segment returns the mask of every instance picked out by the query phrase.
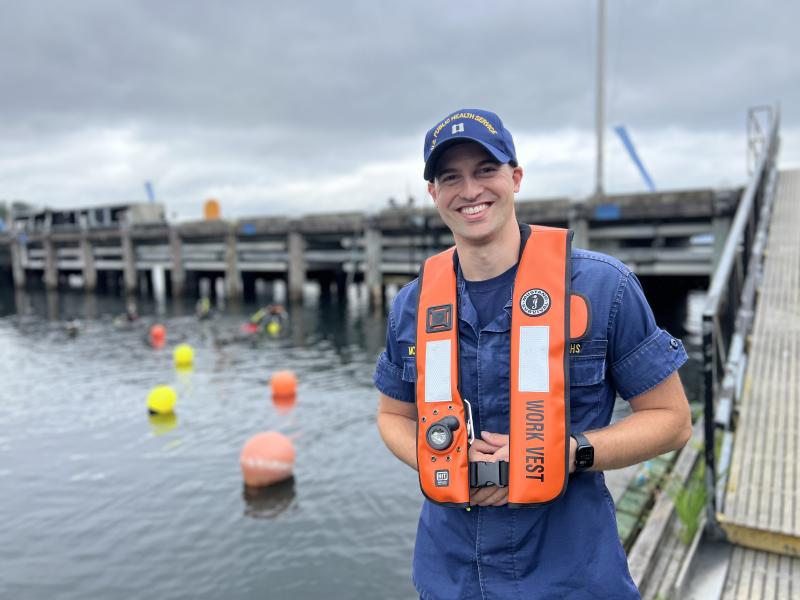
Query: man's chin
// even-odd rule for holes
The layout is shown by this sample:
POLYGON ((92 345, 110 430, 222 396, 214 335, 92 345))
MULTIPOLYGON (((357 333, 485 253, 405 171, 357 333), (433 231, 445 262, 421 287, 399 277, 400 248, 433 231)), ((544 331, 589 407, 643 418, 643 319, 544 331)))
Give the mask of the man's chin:
POLYGON ((496 239, 498 234, 497 230, 487 223, 476 223, 461 227, 457 234, 453 235, 456 239, 474 245, 484 245, 490 243, 496 239))

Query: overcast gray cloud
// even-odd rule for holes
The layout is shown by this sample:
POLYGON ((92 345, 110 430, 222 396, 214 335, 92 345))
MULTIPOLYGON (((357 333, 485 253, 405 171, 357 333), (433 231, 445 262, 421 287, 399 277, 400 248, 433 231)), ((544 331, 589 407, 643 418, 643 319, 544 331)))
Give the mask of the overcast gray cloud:
MULTIPOLYGON (((557 2, 297 2, 290 5, 261 2, 35 2, 6 4, 0 22, 0 109, 0 197, 56 206, 119 202, 144 198, 143 182, 150 179, 171 213, 183 218, 197 217, 204 198, 218 196, 226 216, 382 207, 389 196, 423 195, 421 152, 423 132, 445 113, 460 107, 485 107, 498 111, 514 133, 527 174, 522 192, 527 197, 586 194, 592 189, 594 105, 595 2, 576 0, 557 2)), ((744 178, 744 116, 748 106, 779 100, 783 107, 783 162, 800 161, 800 65, 795 31, 800 6, 792 2, 716 2, 608 0, 607 115, 609 123, 626 123, 659 187, 738 185, 744 178)), ((643 187, 616 139, 607 135, 607 188, 613 192, 643 187)))

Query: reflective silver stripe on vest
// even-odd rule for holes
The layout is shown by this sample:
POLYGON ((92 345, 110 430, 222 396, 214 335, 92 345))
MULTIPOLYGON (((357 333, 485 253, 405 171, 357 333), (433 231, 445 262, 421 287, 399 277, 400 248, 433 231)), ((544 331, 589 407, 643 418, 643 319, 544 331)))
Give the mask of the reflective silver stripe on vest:
POLYGON ((448 402, 452 401, 451 388, 451 340, 426 341, 425 356, 425 402, 448 402))
POLYGON ((518 368, 520 392, 541 392, 546 393, 550 392, 549 377, 549 326, 521 326, 520 330, 519 345, 519 363, 518 368))

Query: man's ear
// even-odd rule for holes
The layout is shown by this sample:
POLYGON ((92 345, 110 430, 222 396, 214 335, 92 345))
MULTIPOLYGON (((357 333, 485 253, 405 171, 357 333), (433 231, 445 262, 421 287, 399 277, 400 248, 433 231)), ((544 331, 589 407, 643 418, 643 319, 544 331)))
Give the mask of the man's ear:
POLYGON ((522 167, 518 166, 513 168, 512 174, 512 178, 514 182, 514 191, 515 193, 519 192, 520 186, 523 176, 523 171, 522 167))
POLYGON ((428 182, 428 191, 432 198, 434 202, 435 203, 436 203, 437 197, 437 191, 434 182, 428 182))

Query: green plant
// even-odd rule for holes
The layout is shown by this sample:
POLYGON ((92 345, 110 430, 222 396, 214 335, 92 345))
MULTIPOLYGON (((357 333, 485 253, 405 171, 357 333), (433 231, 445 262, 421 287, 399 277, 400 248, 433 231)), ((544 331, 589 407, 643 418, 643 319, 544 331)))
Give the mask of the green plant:
POLYGON ((705 462, 699 461, 690 478, 685 485, 675 479, 671 479, 665 488, 666 492, 674 502, 676 513, 682 525, 681 538, 686 545, 690 544, 696 533, 699 525, 700 517, 706 502, 706 489, 704 480, 705 462))

